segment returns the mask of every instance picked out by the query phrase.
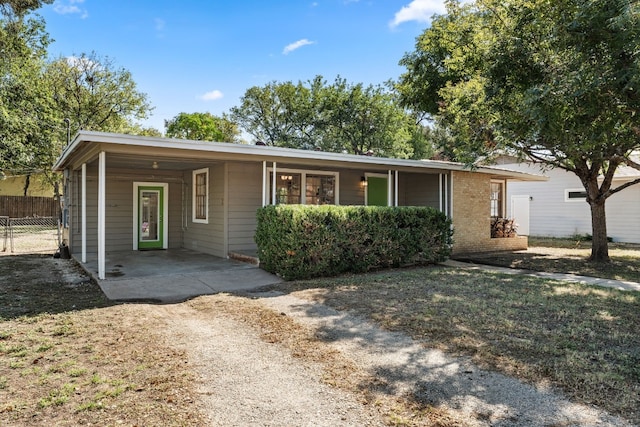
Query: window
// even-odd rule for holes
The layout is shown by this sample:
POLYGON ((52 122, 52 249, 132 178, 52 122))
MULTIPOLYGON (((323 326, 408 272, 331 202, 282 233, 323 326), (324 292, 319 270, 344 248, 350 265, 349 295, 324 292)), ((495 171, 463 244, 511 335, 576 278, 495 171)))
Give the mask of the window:
POLYGON ((490 205, 491 207, 491 218, 499 218, 504 217, 504 188, 505 184, 504 181, 491 181, 490 205))
MULTIPOLYGON (((276 204, 301 204, 301 174, 281 173, 276 173, 276 204)), ((273 178, 273 173, 269 175, 273 178)))
POLYGON ((208 182, 209 182, 208 178, 209 170, 206 168, 193 171, 193 209, 192 221, 198 223, 208 223, 208 182))
POLYGON ((311 175, 306 175, 306 204, 320 205, 331 204, 335 204, 334 196, 335 190, 335 176, 311 175))
POLYGON ((321 205, 338 203, 337 196, 337 191, 338 173, 333 172, 306 171, 286 169, 276 169, 275 185, 275 203, 274 203, 272 190, 273 182, 273 171, 269 172, 268 193, 268 199, 271 204, 308 204, 321 205))
POLYGON ((565 202, 582 202, 586 201, 587 195, 586 191, 583 189, 565 189, 565 202))

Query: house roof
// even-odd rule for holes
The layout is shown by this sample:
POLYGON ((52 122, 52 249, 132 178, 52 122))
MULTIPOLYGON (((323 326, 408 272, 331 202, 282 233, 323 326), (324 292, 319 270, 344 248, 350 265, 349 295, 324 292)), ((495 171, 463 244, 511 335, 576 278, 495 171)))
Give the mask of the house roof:
MULTIPOLYGON (((613 179, 617 181, 626 181, 640 178, 640 170, 625 164, 618 166, 615 172, 613 179)), ((501 168, 508 169, 521 166, 519 165, 536 165, 536 163, 524 160, 520 160, 514 156, 508 155, 501 155, 496 161, 501 168)), ((633 153, 629 158, 634 162, 640 164, 640 153, 633 153)), ((603 178, 603 174, 599 174, 599 179, 603 178)))
MULTIPOLYGON (((265 146, 163 138, 88 131, 80 131, 69 145, 65 148, 53 167, 53 171, 61 171, 67 168, 77 168, 81 163, 93 161, 101 150, 124 159, 154 158, 166 162, 202 162, 214 160, 245 160, 282 162, 330 167, 375 169, 380 170, 388 169, 408 171, 440 173, 447 171, 470 171, 461 163, 433 160, 411 160, 386 158, 265 146)), ((491 166, 475 167, 474 172, 489 174, 497 178, 530 181, 546 181, 547 177, 491 166)))

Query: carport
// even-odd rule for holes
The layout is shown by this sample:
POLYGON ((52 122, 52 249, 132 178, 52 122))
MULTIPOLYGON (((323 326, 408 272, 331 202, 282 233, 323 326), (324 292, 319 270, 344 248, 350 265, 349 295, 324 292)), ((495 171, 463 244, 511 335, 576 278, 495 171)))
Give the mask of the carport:
POLYGON ((247 291, 271 284, 279 283, 281 279, 263 270, 252 264, 231 259, 226 259, 183 248, 154 251, 124 251, 107 253, 105 261, 106 269, 105 279, 98 279, 97 254, 93 259, 89 258, 87 263, 80 263, 95 280, 109 299, 120 301, 149 301, 172 302, 185 300, 196 296, 224 292, 236 292, 247 291))

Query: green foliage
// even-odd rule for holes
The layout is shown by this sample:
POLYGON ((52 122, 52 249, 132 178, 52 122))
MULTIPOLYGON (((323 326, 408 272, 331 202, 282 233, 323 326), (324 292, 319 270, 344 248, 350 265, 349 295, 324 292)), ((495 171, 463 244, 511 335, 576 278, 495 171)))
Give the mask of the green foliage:
POLYGON ((44 29, 44 22, 40 19, 9 18, 0 19, 0 96, 0 170, 12 173, 32 173, 50 168, 52 155, 50 142, 56 132, 51 123, 55 116, 55 109, 51 100, 49 86, 44 78, 43 69, 46 59, 46 50, 50 41, 44 29))
POLYGON ((60 121, 66 118, 70 119, 71 133, 75 134, 79 129, 86 130, 117 132, 126 132, 131 130, 137 121, 147 118, 151 110, 146 94, 139 92, 130 72, 124 68, 116 66, 110 58, 100 56, 93 52, 89 54, 84 53, 79 56, 60 58, 48 64, 45 76, 50 80, 56 108, 61 114, 60 121))
POLYGON ((172 138, 224 142, 238 142, 240 133, 236 124, 224 116, 220 117, 215 116, 210 113, 183 113, 179 114, 170 120, 165 120, 165 136, 172 138))
POLYGON ((41 7, 45 4, 50 4, 54 2, 54 0, 4 0, 0 2, 0 12, 2 15, 14 17, 21 17, 28 13, 41 7))
POLYGON ((0 171, 27 176, 27 184, 31 174, 42 174, 54 187, 58 177, 51 172, 51 168, 67 140, 69 131, 72 135, 80 129, 131 133, 148 132, 135 123, 138 119, 146 118, 150 109, 145 94, 138 92, 131 76, 127 70, 115 67, 108 58, 101 58, 94 54, 48 61, 47 50, 51 41, 45 29, 44 19, 29 13, 45 4, 51 4, 52 0, 10 0, 0 2, 0 53, 0 149, 0 171))
POLYGON ((130 73, 123 68, 118 68, 107 58, 98 57, 95 53, 48 61, 47 50, 50 40, 45 30, 45 22, 39 17, 25 19, 25 13, 47 1, 26 0, 0 3, 0 10, 3 14, 0 24, 0 117, 0 171, 29 176, 34 173, 43 174, 46 180, 55 186, 58 176, 51 172, 51 167, 59 155, 69 136, 81 129, 129 133, 154 132, 140 128, 136 121, 147 117, 151 109, 144 94, 138 91, 130 73))
POLYGON ((433 263, 445 260, 450 253, 452 231, 450 220, 442 213, 430 208, 411 207, 314 206, 296 205, 265 206, 257 211, 258 224, 255 236, 258 248, 261 265, 265 270, 278 274, 287 280, 335 275, 348 272, 358 273, 382 268, 433 263))
POLYGON ((455 1, 447 2, 447 13, 434 18, 431 26, 418 38, 415 51, 404 56, 400 64, 408 68, 396 85, 402 105, 415 111, 432 115, 439 125, 447 129, 451 139, 442 142, 441 148, 451 158, 472 165, 480 159, 485 161, 495 154, 505 152, 515 153, 525 159, 564 169, 577 175, 585 187, 593 218, 593 260, 608 260, 604 203, 608 197, 640 181, 629 181, 614 188, 613 177, 618 166, 625 164, 640 169, 632 154, 640 148, 640 127, 638 123, 640 70, 640 4, 627 0, 572 0, 557 2, 545 0, 478 0, 462 5, 455 1))
POLYGON ((252 136, 268 145, 304 149, 317 149, 325 151, 404 158, 423 158, 431 152, 415 118, 404 110, 398 103, 393 92, 382 86, 351 84, 339 77, 330 85, 319 75, 307 83, 273 82, 263 87, 253 87, 246 91, 240 106, 231 109, 231 118, 252 136))

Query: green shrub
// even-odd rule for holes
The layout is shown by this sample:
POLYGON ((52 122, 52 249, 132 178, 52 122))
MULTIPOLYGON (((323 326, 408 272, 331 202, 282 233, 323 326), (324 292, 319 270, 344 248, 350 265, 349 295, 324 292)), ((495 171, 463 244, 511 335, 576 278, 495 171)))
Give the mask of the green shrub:
POLYGON ((432 208, 414 207, 313 206, 294 205, 279 205, 260 208, 257 214, 258 223, 255 236, 261 267, 288 280, 335 275, 348 272, 356 273, 383 268, 434 263, 445 260, 450 254, 452 233, 450 220, 442 213, 432 208))

